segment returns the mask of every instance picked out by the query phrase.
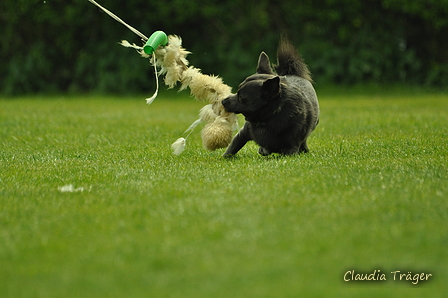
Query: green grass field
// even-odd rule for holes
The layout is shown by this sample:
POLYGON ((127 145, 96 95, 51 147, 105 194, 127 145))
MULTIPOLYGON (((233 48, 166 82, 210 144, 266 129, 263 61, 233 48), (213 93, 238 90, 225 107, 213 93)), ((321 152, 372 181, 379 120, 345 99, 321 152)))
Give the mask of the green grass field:
POLYGON ((296 156, 259 156, 255 144, 248 144, 232 159, 221 158, 222 150, 209 152, 202 149, 199 126, 188 140, 186 151, 180 156, 172 155, 170 146, 195 119, 202 104, 184 94, 163 93, 148 107, 142 97, 33 97, 0 99, 0 297, 308 297, 445 297, 448 290, 448 93, 413 90, 326 90, 319 92, 321 109, 321 122, 309 140, 310 153, 296 156), (369 274, 377 270, 385 274, 386 281, 343 281, 348 270, 369 274), (409 281, 393 280, 393 271, 433 274, 428 280, 414 285, 409 281))

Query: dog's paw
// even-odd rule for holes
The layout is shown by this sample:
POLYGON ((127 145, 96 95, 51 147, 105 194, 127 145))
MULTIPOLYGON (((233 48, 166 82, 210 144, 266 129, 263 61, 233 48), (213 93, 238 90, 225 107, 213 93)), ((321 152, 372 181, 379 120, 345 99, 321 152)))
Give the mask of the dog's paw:
POLYGON ((266 149, 262 147, 259 147, 258 153, 263 156, 267 156, 271 154, 271 152, 266 149))

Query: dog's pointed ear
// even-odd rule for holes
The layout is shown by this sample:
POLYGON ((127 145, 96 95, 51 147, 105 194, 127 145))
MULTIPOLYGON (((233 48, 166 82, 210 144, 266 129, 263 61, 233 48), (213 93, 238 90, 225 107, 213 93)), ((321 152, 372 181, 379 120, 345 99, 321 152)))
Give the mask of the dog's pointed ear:
POLYGON ((256 72, 259 74, 273 74, 272 67, 271 69, 269 58, 265 52, 262 52, 259 57, 258 63, 257 70, 256 72))
POLYGON ((278 76, 276 76, 263 82, 263 96, 267 98, 272 98, 277 96, 280 92, 280 77, 278 76))

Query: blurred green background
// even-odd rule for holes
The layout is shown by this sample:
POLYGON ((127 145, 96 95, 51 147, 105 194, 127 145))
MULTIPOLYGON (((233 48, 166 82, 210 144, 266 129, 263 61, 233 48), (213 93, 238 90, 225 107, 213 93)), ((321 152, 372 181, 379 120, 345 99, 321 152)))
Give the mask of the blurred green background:
MULTIPOLYGON (((228 85, 235 86, 245 77, 253 73, 259 52, 266 51, 274 62, 279 35, 286 33, 302 53, 314 76, 317 86, 327 84, 403 84, 441 87, 448 79, 448 0, 285 0, 281 1, 263 0, 232 0, 228 1, 206 0, 175 0, 155 1, 133 0, 100 0, 99 3, 148 36, 157 30, 182 36, 184 47, 193 52, 189 59, 191 64, 202 69, 204 73, 220 75, 228 85)), ((1 0, 0 5, 1 46, 0 51, 0 92, 5 95, 51 92, 74 92, 136 93, 152 91, 154 83, 152 67, 132 50, 123 48, 117 44, 122 38, 139 44, 139 38, 86 0, 1 0)))

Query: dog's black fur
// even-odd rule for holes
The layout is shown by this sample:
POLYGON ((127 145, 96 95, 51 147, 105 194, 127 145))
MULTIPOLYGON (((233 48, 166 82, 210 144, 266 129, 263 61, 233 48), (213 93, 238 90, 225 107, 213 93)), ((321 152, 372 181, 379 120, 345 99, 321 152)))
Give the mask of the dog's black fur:
POLYGON ((275 67, 276 75, 271 68, 268 56, 263 51, 260 55, 256 74, 249 76, 240 85, 237 93, 221 101, 227 111, 235 113, 240 113, 245 116, 246 122, 243 127, 233 139, 223 156, 231 156, 237 153, 248 141, 253 140, 260 146, 259 151, 260 155, 268 155, 272 153, 278 153, 286 155, 304 152, 308 152, 307 138, 319 122, 319 107, 317 97, 311 82, 310 74, 306 65, 297 51, 288 41, 282 39, 277 53, 278 63, 275 67))

